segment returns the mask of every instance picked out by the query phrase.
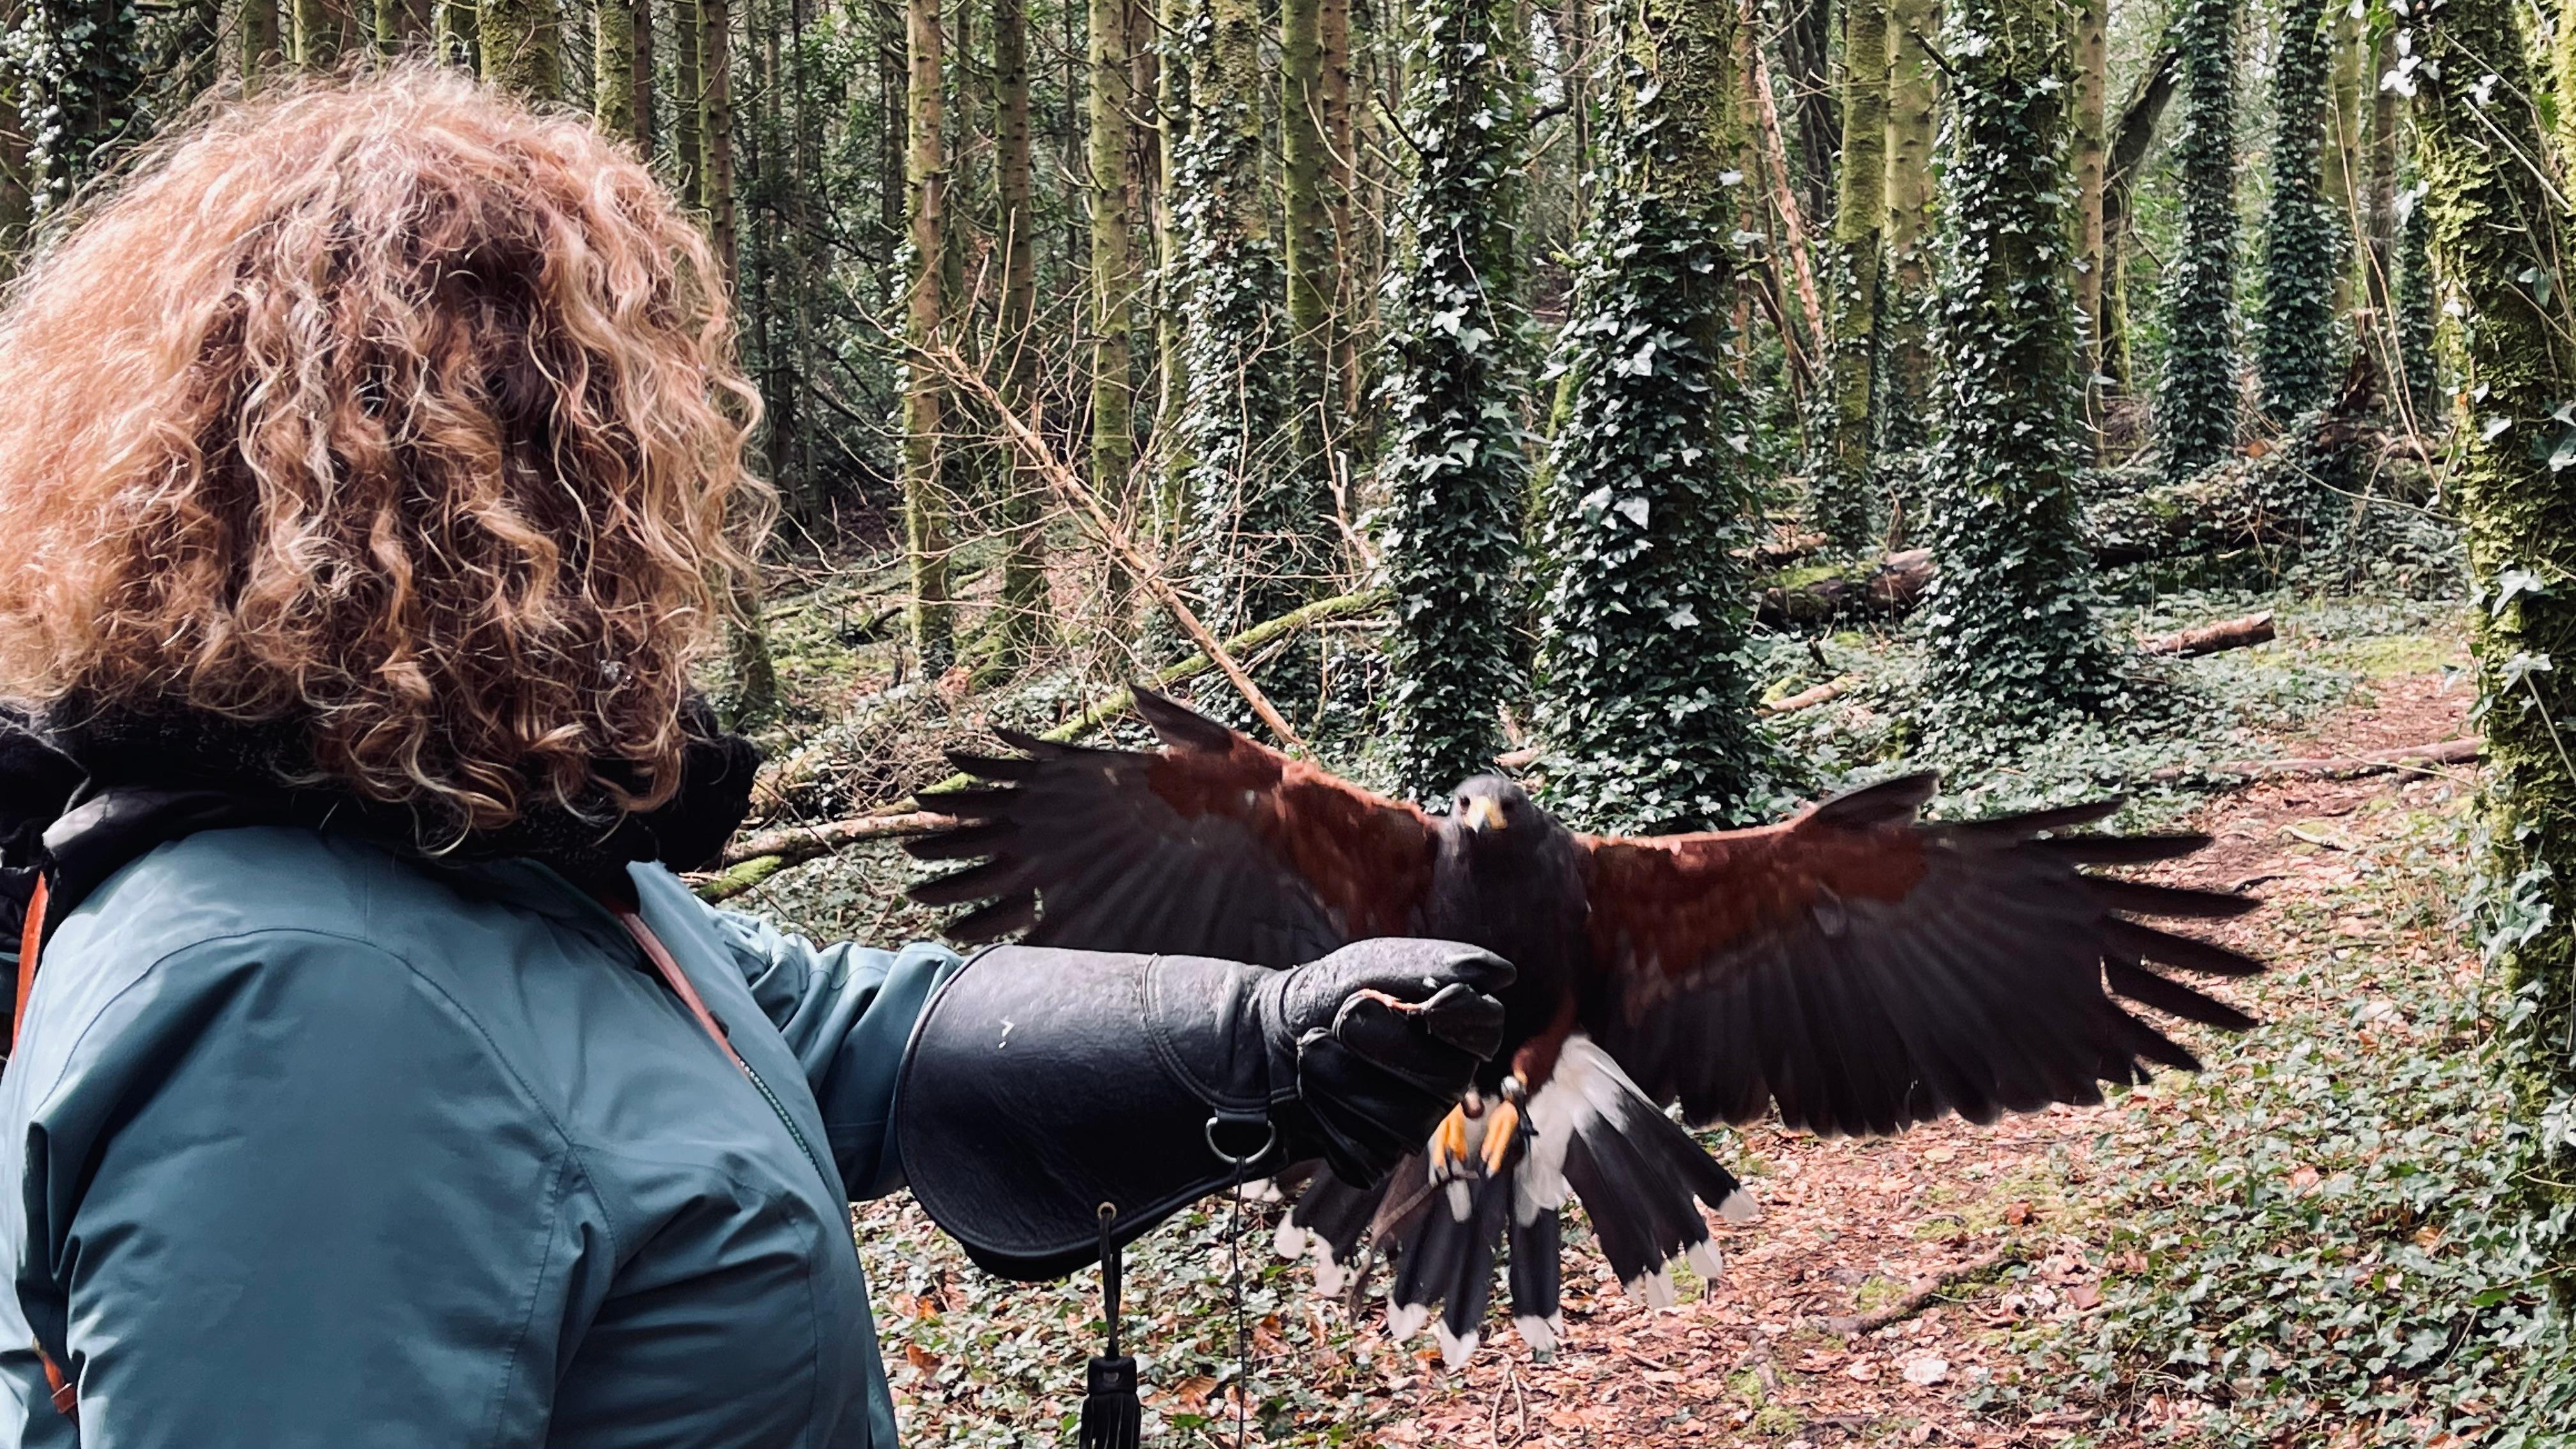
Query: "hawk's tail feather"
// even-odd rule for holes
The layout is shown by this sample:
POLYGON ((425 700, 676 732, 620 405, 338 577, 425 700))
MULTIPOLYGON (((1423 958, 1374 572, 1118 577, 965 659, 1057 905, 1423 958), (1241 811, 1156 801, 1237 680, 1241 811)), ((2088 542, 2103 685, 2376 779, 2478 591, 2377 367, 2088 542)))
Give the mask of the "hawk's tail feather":
POLYGON ((1370 1237, 1370 1228, 1388 1194, 1392 1178, 1367 1188, 1353 1186, 1319 1163, 1277 1231, 1274 1242, 1281 1257, 1308 1259, 1313 1269, 1317 1291, 1328 1297, 1340 1294, 1370 1237))

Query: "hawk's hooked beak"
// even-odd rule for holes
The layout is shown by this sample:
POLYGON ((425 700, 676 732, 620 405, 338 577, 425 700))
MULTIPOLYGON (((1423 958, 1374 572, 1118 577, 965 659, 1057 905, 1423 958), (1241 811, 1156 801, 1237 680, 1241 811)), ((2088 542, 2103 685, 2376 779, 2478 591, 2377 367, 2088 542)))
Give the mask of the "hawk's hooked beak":
POLYGON ((1502 830, 1505 824, 1503 812, 1498 802, 1490 797, 1479 796, 1470 800, 1464 809, 1464 822, 1470 830, 1502 830))

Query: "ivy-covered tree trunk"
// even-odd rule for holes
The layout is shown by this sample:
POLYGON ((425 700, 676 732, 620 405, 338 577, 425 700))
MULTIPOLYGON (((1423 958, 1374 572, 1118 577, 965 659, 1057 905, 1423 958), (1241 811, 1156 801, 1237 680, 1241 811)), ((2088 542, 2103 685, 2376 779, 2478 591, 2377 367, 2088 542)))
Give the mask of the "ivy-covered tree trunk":
MULTIPOLYGON (((554 0, 479 0, 479 43, 481 71, 485 80, 521 96, 541 100, 553 100, 561 95, 560 21, 554 0)), ((304 61, 309 67, 319 64, 308 51, 304 61)), ((299 12, 315 0, 299 0, 299 12)))
POLYGON ((2228 456, 2235 444, 2239 403, 2235 331, 2235 257, 2238 229, 2234 182, 2236 158, 2234 100, 2236 0, 2181 0, 2174 25, 2183 71, 2184 111, 2171 150, 2181 196, 2181 233, 2165 276, 2166 357, 2156 403, 2164 474, 2176 482, 2228 456))
POLYGON ((1400 788, 1415 799, 1432 800, 1490 764, 1500 745, 1499 710, 1518 688, 1520 527, 1529 485, 1517 413, 1522 337, 1520 203, 1527 123, 1515 0, 1432 0, 1420 7, 1405 66, 1411 88, 1401 123, 1415 164, 1401 212, 1403 260, 1388 285, 1385 360, 1389 435, 1381 470, 1386 493, 1381 520, 1386 571, 1397 600, 1389 662, 1395 678, 1393 744, 1400 788))
MULTIPOLYGON (((2358 250, 2350 244, 2361 234, 2362 125, 2364 84, 2376 85, 2376 78, 2366 78, 2364 20, 2352 14, 2350 5, 2333 6, 2329 43, 2331 86, 2323 168, 2325 199, 2339 229, 2338 241, 2347 259, 2358 250)), ((2338 269, 2333 307, 2339 317, 2351 307, 2351 268, 2338 269)))
POLYGON ((1929 346, 1929 310, 1933 270, 1930 244, 1934 201, 1930 178, 1942 74, 1929 49, 1942 24, 1939 0, 1889 0, 1888 20, 1891 63, 1888 92, 1885 224, 1886 269, 1880 303, 1885 338, 1879 443, 1882 458, 1917 449, 1925 442, 1933 364, 1929 346))
MULTIPOLYGON (((7 42, 0 39, 0 57, 12 62, 0 70, 0 282, 15 274, 22 266, 35 215, 36 180, 30 161, 28 131, 21 118, 28 93, 28 74, 5 49, 7 42)), ((26 17, 26 0, 7 0, 0 4, 0 37, 16 36, 26 17)))
MULTIPOLYGON (((1281 351, 1290 341, 1280 306, 1284 280, 1278 243, 1271 233, 1262 171, 1264 74, 1260 7, 1255 0, 1202 0, 1187 41, 1200 62, 1191 79, 1191 118, 1175 192, 1187 280, 1186 401, 1180 423, 1188 473, 1191 572, 1202 616, 1221 636, 1281 614, 1307 598, 1324 569, 1320 533, 1330 527, 1327 497, 1318 474, 1286 466, 1289 390, 1282 376, 1281 351)), ((1291 661, 1278 672, 1302 676, 1291 661)))
POLYGON ((27 141, 26 163, 33 214, 64 202, 128 146, 141 139, 136 103, 143 81, 136 68, 138 15, 133 0, 28 0, 20 26, 7 40, 17 78, 20 124, 27 141))
POLYGON ((1887 188, 1888 10, 1886 0, 1846 0, 1844 12, 1843 140, 1834 228, 1836 281, 1832 371, 1833 413, 1827 455, 1814 483, 1813 522, 1839 552, 1859 553, 1870 541, 1879 352, 1879 284, 1887 188))
POLYGON ((2405 404, 2406 418, 2415 428, 2429 431, 2440 423, 2442 406, 2435 341, 2436 328, 2434 267, 2430 249, 2431 209, 2420 185, 2402 199, 2395 324, 2397 341, 2398 395, 2405 404))
POLYGON ((943 126, 944 72, 942 19, 939 0, 906 0, 908 73, 906 166, 909 252, 901 426, 901 463, 906 550, 912 593, 911 622, 913 642, 925 673, 945 670, 954 656, 953 607, 950 599, 945 501, 940 486, 946 389, 931 353, 947 344, 943 276, 946 247, 947 160, 943 126))
POLYGON ((2523 1048, 2514 1082, 2545 1159, 2523 1179, 2560 1210, 2576 1199, 2576 1060, 2566 1047, 2576 1019, 2576 771, 2569 764, 2576 710, 2576 473, 2552 465, 2571 448, 2570 428, 2555 415, 2576 392, 2576 343, 2571 343, 2563 182, 2533 168, 2549 151, 2531 102, 2537 81, 2509 0, 2440 0, 2416 13, 2415 50, 2424 57, 2416 115, 2434 244, 2457 319, 2443 328, 2465 410, 2458 422, 2452 476, 2467 534, 2482 731, 2488 768, 2477 926, 2490 960, 2500 965, 2519 1002, 2503 1016, 2523 1048))
MULTIPOLYGON (((1037 400, 1036 285, 1030 103, 1026 0, 996 0, 993 11, 995 80, 999 99, 997 175, 1000 210, 1002 274, 996 342, 1003 367, 1001 393, 1005 405, 1022 417, 1030 416, 1037 400)), ((1044 478, 1014 449, 1003 466, 1002 524, 1007 542, 989 660, 1000 671, 1024 666, 1046 627, 1047 574, 1042 530, 1044 478)))
POLYGON ((1538 656, 1539 724, 1550 751, 1550 804, 1585 826, 1640 829, 1728 822, 1755 812, 1769 794, 1772 754, 1751 720, 1754 683, 1742 654, 1751 621, 1751 581, 1737 551, 1750 541, 1753 495, 1744 400, 1726 354, 1735 284, 1740 81, 1734 0, 1613 0, 1601 125, 1605 177, 1580 253, 1576 295, 1555 362, 1564 379, 1541 516, 1545 594, 1538 656))
POLYGON ((1940 569, 1924 609, 1931 636, 1925 675, 1932 735, 1947 752, 1970 755, 1999 752, 2105 700, 2112 687, 2112 658, 2096 618, 2090 555, 2082 538, 2077 479, 2084 455, 2076 320, 2069 283, 2072 240, 2065 161, 2069 112, 2067 13, 2061 0, 1966 0, 1954 13, 1943 48, 1956 65, 1939 315, 1942 368, 1937 391, 1944 428, 1931 463, 1932 547, 1940 569))
POLYGON ((2397 242, 2397 184, 2404 114, 2398 87, 2378 83, 2397 65, 2394 24, 2379 26, 2371 51, 2372 96, 2367 137, 2367 188, 2363 210, 2364 290, 2373 314, 2369 346, 2384 359, 2394 337, 2390 321, 2394 298, 2395 253, 2397 242))
POLYGON ((2273 94, 2275 126, 2271 149, 2273 179, 2265 233, 2263 297, 2257 321, 2257 359, 2265 416, 2283 427, 2300 414, 2326 404, 2334 388, 2333 281, 2342 269, 2341 228, 2328 210, 2322 192, 2322 149, 2326 134, 2328 91, 2327 15, 2316 0, 2288 0, 2281 9, 2273 94))

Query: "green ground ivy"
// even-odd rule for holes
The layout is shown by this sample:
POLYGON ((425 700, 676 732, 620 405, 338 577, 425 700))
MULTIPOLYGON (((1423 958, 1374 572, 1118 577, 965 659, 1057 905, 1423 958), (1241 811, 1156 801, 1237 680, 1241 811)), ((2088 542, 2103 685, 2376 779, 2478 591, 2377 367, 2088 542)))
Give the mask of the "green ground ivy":
POLYGON ((1752 606, 1747 566, 1734 552, 1749 542, 1753 499, 1746 403, 1730 368, 1729 304, 1735 272, 1735 29, 1733 0, 1622 0, 1600 127, 1609 178, 1580 254, 1576 296, 1554 366, 1562 373, 1558 426, 1541 507, 1542 565, 1548 575, 1537 659, 1540 728, 1551 752, 1550 804, 1584 826, 1636 829, 1731 820, 1748 814, 1764 796, 1771 752, 1751 720, 1754 681, 1743 657, 1752 606))
POLYGON ((1972 751, 2039 731, 2069 711, 2095 707, 2111 692, 2112 658, 2095 615, 2091 559, 2082 534, 2078 478, 2083 456, 2076 318, 2068 282, 2072 233, 2064 152, 2071 92, 2062 19, 2050 0, 1973 0, 1954 9, 1944 48, 1954 61, 1947 228, 1939 283, 1936 400, 1945 425, 1928 464, 1932 546, 1941 566, 1924 614, 1932 639, 1926 674, 1934 739, 1949 751, 1972 751))
POLYGON ((2273 84, 2275 127, 2271 145, 2273 188, 2267 213, 2264 254, 2264 293, 2257 321, 2256 352, 2265 415, 2282 425, 2330 400, 2334 385, 2333 288, 2342 265, 2342 228, 2323 200, 2321 155, 2329 78, 2325 26, 2332 23, 2316 0, 2287 0, 2279 15, 2279 49, 2273 84))
POLYGON ((1394 756, 1402 790, 1416 799, 1435 799, 1469 776, 1489 770, 1499 746, 1499 708, 1518 688, 1520 526, 1529 481, 1515 399, 1523 346, 1518 224, 1528 117, 1515 65, 1517 8, 1512 0, 1434 0, 1421 8, 1405 68, 1413 81, 1401 125, 1417 161, 1403 205, 1404 258, 1386 287, 1385 398, 1389 440, 1381 471, 1386 494, 1379 520, 1387 576, 1398 603, 1388 653, 1394 676, 1394 756))
POLYGON ((2236 0, 2180 0, 2173 28, 2183 67, 2183 112, 2171 148, 2181 193, 2182 232, 2164 283, 2168 342, 2156 408, 2166 478, 2175 481, 2226 456, 2233 449, 2238 419, 2235 326, 2235 262, 2238 227, 2234 181, 2236 158, 2234 96, 2236 0))
POLYGON ((2514 1026, 2530 1050, 2518 1080, 2526 1113, 2539 1124, 2550 1167, 2528 1179, 2561 1215, 2576 1197, 2576 984, 2576 662, 2576 420, 2576 359, 2560 262, 2567 240, 2561 185, 2524 160, 2550 154, 2529 98, 2540 92, 2509 0, 2434 0, 2411 15, 2411 49, 2424 56, 2416 115, 2435 248, 2460 312, 2445 334, 2464 402, 2452 475, 2467 528, 2482 727, 2489 766, 2480 930, 2490 957, 2524 995, 2514 1026))

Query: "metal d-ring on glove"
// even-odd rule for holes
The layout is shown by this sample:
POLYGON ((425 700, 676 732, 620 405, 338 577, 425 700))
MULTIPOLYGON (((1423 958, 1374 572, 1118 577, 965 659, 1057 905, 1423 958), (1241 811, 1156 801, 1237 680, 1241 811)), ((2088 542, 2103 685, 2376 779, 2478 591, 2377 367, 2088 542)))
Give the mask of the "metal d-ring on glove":
POLYGON ((1118 1242, 1129 1241, 1174 1211, 1238 1178, 1321 1156, 1346 1181, 1374 1182, 1421 1143, 1499 1044, 1503 1010, 1491 993, 1511 981, 1511 967, 1482 950, 1450 942, 1386 939, 1359 943, 1283 973, 1199 957, 1126 955, 1007 945, 978 955, 940 991, 918 1025, 899 1078, 893 1128, 907 1178, 923 1208, 988 1270, 1018 1278, 1059 1277, 1099 1256, 1101 1204, 1115 1204, 1118 1242))

